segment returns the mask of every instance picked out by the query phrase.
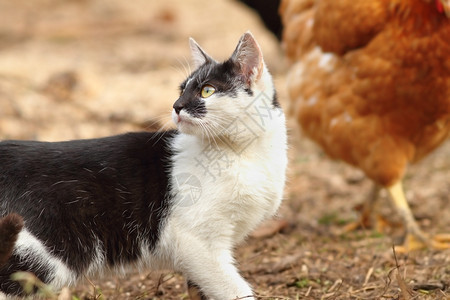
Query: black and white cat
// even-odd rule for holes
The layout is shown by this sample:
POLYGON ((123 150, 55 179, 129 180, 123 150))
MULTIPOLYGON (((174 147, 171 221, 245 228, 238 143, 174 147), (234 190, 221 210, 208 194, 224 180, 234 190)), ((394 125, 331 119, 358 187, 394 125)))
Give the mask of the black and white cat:
POLYGON ((131 133, 104 138, 61 142, 5 141, 0 143, 0 297, 23 294, 20 284, 9 278, 16 271, 31 271, 41 280, 56 289, 75 283, 84 276, 114 272, 122 274, 132 267, 156 269, 172 269, 184 274, 191 288, 197 289, 202 299, 230 300, 239 297, 253 298, 252 289, 235 268, 232 252, 234 246, 241 241, 262 221, 276 213, 282 199, 287 161, 285 117, 278 103, 272 79, 264 63, 260 48, 250 33, 244 33, 230 59, 220 63, 211 58, 191 38, 190 43, 196 69, 181 85, 181 93, 173 108, 172 116, 178 130, 153 133, 131 133))

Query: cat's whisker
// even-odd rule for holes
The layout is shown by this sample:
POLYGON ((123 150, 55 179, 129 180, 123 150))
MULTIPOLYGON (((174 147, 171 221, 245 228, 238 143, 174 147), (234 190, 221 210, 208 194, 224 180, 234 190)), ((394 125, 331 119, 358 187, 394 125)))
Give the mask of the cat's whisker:
POLYGON ((164 135, 164 134, 167 130, 168 129, 172 127, 172 122, 171 120, 166 122, 161 126, 161 128, 154 133, 156 134, 150 137, 149 141, 156 139, 154 138, 157 138, 155 142, 154 140, 154 145, 158 143, 164 135))
POLYGON ((205 134, 209 144, 210 142, 211 144, 211 140, 217 145, 217 144, 212 133, 206 124, 202 122, 199 123, 199 124, 202 129, 202 135, 205 134))
POLYGON ((221 140, 220 137, 217 136, 212 133, 214 132, 210 127, 206 125, 204 126, 207 131, 209 134, 212 140, 217 148, 218 149, 220 149, 218 144, 216 140, 216 138, 220 138, 218 139, 221 140))
POLYGON ((179 74, 180 78, 184 78, 184 76, 183 72, 180 68, 175 66, 171 66, 171 68, 177 72, 179 74))
POLYGON ((185 62, 187 67, 188 72, 187 75, 192 74, 191 66, 190 61, 185 57, 187 56, 183 56, 185 62))
MULTIPOLYGON (((186 56, 183 56, 184 61, 182 61, 178 58, 177 57, 177 62, 182 66, 184 71, 183 78, 185 78, 189 77, 192 72, 191 71, 190 65, 188 59, 187 60, 186 56)), ((181 71, 180 69, 179 71, 181 71)))
MULTIPOLYGON (((229 128, 231 123, 227 126, 225 126, 214 120, 214 118, 209 119, 210 123, 216 127, 219 127, 214 131, 219 131, 223 133, 228 134, 229 132, 229 128)), ((229 120, 226 118, 222 119, 225 120, 229 120)))
POLYGON ((204 131, 204 126, 201 121, 200 123, 199 121, 199 126, 201 127, 201 131, 200 129, 202 136, 202 140, 205 140, 205 138, 208 139, 208 143, 209 142, 209 138, 208 133, 205 129, 204 131))
POLYGON ((223 112, 217 110, 217 111, 211 109, 209 110, 208 111, 208 120, 215 121, 224 121, 221 123, 230 123, 230 124, 235 121, 236 117, 232 117, 228 115, 224 115, 223 112))
MULTIPOLYGON (((172 121, 170 120, 168 120, 163 123, 164 124, 159 123, 157 124, 160 124, 159 128, 155 131, 156 130, 152 130, 157 133, 162 133, 168 130, 172 127, 172 121)), ((153 129, 153 127, 151 124, 144 129, 153 129)))
POLYGON ((148 120, 143 128, 147 130, 150 129, 154 129, 156 124, 158 128, 157 132, 158 131, 161 131, 163 127, 164 128, 168 128, 166 126, 167 123, 170 123, 171 120, 168 120, 167 116, 170 115, 170 112, 166 112, 165 114, 160 115, 148 120))
POLYGON ((209 132, 211 132, 212 139, 217 150, 221 149, 221 148, 217 142, 218 139, 222 145, 227 143, 223 136, 222 135, 212 134, 212 132, 216 132, 217 130, 214 129, 209 126, 205 126, 206 130, 209 132))

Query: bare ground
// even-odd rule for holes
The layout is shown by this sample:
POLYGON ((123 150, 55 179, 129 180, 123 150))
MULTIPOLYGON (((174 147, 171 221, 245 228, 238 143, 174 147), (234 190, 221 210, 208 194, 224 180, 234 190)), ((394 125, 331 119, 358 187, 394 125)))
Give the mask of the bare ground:
MULTIPOLYGON (((203 1, 197 0, 139 1, 35 0, 0 1, 0 139, 62 140, 103 136, 134 130, 151 130, 171 126, 169 117, 172 103, 178 96, 177 86, 189 70, 188 36, 192 36, 213 56, 223 60, 232 52, 240 35, 249 29, 254 33, 265 53, 265 59, 272 71, 284 107, 288 107, 285 88, 286 67, 281 49, 274 37, 267 33, 253 13, 241 5, 230 0, 203 1)), ((371 184, 359 171, 341 163, 330 161, 317 147, 302 136, 294 123, 290 120, 290 168, 286 199, 275 222, 267 223, 235 251, 240 270, 253 286, 260 299, 450 299, 450 251, 436 251, 426 250, 394 256, 392 245, 401 241, 402 228, 385 233, 363 230, 347 234, 339 234, 342 225, 357 218, 358 212, 354 209, 370 194, 371 184)), ((408 197, 415 215, 427 233, 450 232, 449 192, 450 188, 450 146, 448 142, 419 164, 409 169, 405 184, 408 197)), ((169 272, 148 272, 133 272, 122 278, 91 279, 71 289, 72 296, 79 299, 182 299, 187 297, 183 279, 180 275, 169 272)), ((378 207, 384 217, 394 222, 399 219, 383 193, 378 207)))

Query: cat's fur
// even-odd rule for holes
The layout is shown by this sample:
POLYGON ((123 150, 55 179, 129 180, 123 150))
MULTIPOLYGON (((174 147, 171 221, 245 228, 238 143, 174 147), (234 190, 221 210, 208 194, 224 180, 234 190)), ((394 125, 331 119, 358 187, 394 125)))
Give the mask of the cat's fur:
POLYGON ((179 130, 154 133, 134 133, 98 139, 50 143, 40 142, 6 141, 0 143, 0 218, 0 231, 5 230, 10 236, 9 245, 17 238, 13 251, 0 243, 0 256, 11 255, 0 268, 0 292, 15 295, 22 293, 20 285, 9 278, 12 273, 22 270, 31 271, 43 281, 57 289, 74 283, 84 275, 114 271, 122 273, 130 267, 174 269, 185 275, 191 288, 197 289, 202 298, 229 300, 253 295, 252 290, 236 269, 232 253, 233 247, 243 240, 261 221, 273 215, 280 205, 285 181, 286 157, 286 132, 284 115, 278 103, 271 76, 267 70, 259 47, 251 34, 246 32, 242 37, 231 58, 221 64, 213 60, 191 39, 191 47, 196 69, 181 86, 181 95, 175 103, 172 116, 179 130), (215 93, 206 98, 201 97, 201 88, 207 84, 215 88, 215 93))

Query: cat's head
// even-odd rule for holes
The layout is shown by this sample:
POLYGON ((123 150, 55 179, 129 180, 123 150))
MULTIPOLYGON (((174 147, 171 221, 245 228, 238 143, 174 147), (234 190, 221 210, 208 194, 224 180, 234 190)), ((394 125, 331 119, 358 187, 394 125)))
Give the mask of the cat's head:
POLYGON ((190 38, 190 45, 193 59, 196 69, 180 86, 180 96, 173 106, 172 118, 180 131, 184 133, 209 138, 221 137, 231 134, 231 128, 236 121, 240 121, 245 127, 260 126, 254 123, 250 116, 252 105, 262 100, 267 109, 276 110, 280 108, 276 99, 276 95, 271 76, 266 68, 260 48, 251 33, 247 32, 240 39, 236 48, 229 59, 223 62, 218 62, 209 56, 194 40, 190 38))

